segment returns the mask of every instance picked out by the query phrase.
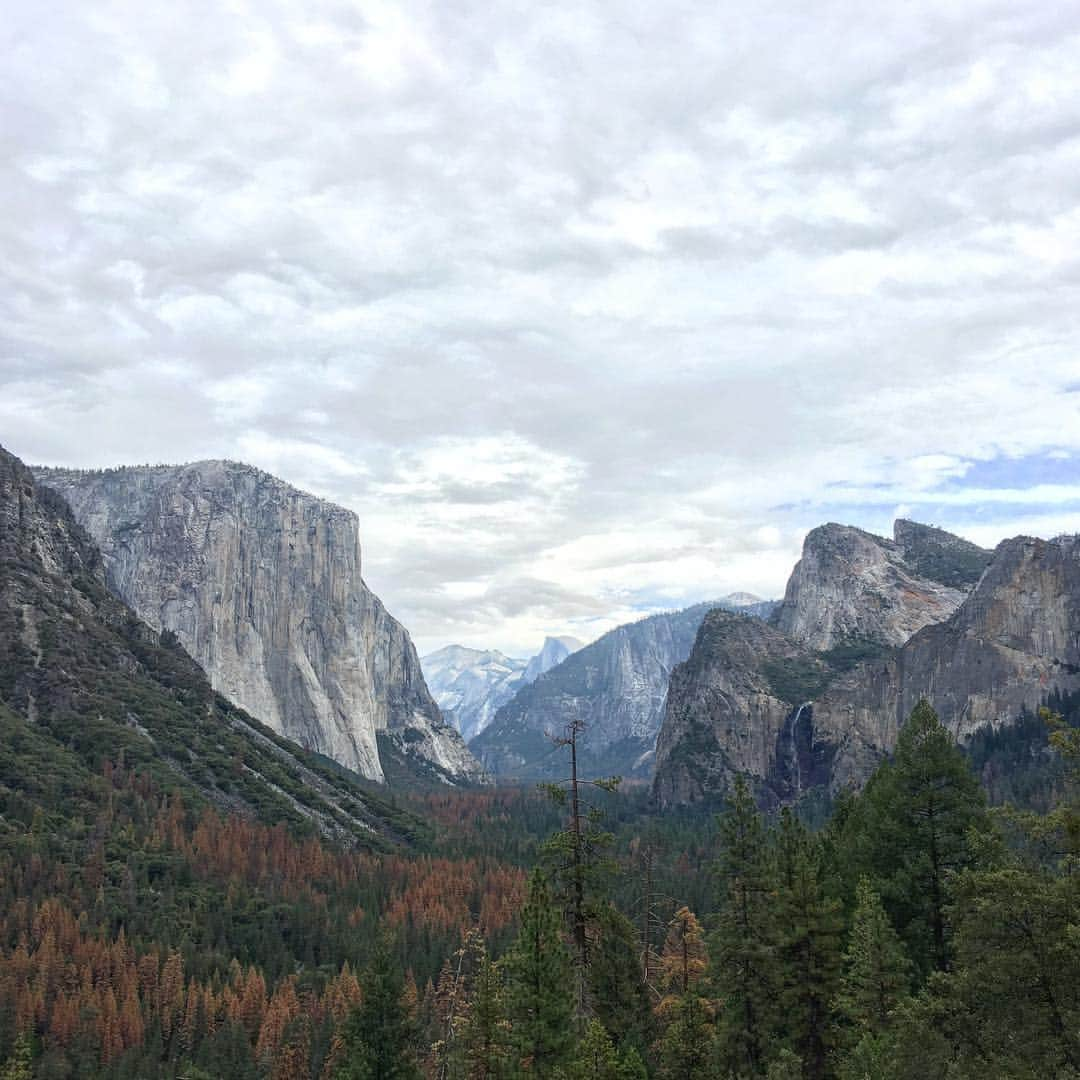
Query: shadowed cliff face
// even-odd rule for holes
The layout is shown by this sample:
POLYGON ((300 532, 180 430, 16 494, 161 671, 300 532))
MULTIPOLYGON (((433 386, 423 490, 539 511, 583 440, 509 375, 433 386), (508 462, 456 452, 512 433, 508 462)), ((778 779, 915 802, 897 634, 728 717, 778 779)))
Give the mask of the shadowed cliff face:
POLYGON ((38 470, 40 480, 61 493, 102 551, 109 586, 155 629, 170 629, 207 673, 214 688, 278 732, 375 780, 384 779, 375 733, 383 731, 450 781, 477 779, 480 770, 455 730, 444 723, 425 685, 417 656, 408 634, 362 581, 357 522, 353 513, 299 491, 254 468, 233 463, 205 462, 186 466, 129 468, 98 472, 38 470))
POLYGON ((570 656, 516 693, 512 700, 500 708, 491 724, 469 745, 493 774, 516 778, 544 776, 563 769, 562 755, 554 754, 546 733, 561 733, 572 719, 586 724, 579 756, 585 769, 623 775, 647 775, 651 771, 656 735, 661 721, 672 668, 689 654, 697 629, 711 605, 703 603, 679 612, 659 614, 616 628, 570 656))
POLYGON ((895 524, 895 540, 888 540, 849 526, 827 524, 811 531, 805 539, 802 557, 790 576, 784 600, 769 621, 788 636, 813 649, 826 650, 851 641, 900 646, 922 627, 943 621, 956 610, 990 558, 990 553, 941 530, 902 520, 895 524))
MULTIPOLYGON (((918 701, 925 696, 959 740, 984 726, 1010 724, 1026 709, 1035 709, 1053 689, 1065 693, 1080 689, 1080 536, 1046 541, 1020 537, 1001 543, 970 593, 946 621, 923 627, 898 648, 884 648, 849 667, 837 662, 836 652, 815 652, 770 626, 766 635, 753 623, 714 613, 705 620, 689 659, 674 672, 657 754, 656 796, 662 804, 691 802, 720 795, 736 772, 756 778, 763 801, 790 801, 814 787, 827 786, 833 793, 848 785, 860 786, 895 744, 899 729, 918 701)), ((979 572, 977 557, 963 550, 969 577, 979 572)), ((861 550, 865 541, 856 536, 852 545, 861 550)), ((936 562, 950 574, 956 567, 936 562)))

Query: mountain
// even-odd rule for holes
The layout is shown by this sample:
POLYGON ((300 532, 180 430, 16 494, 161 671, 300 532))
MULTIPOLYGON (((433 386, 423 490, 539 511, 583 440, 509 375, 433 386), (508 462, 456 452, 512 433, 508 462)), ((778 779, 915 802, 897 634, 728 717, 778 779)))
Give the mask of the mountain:
POLYGON ((528 661, 523 674, 523 682, 527 684, 532 682, 564 660, 570 655, 582 648, 582 643, 573 637, 553 637, 546 637, 541 650, 528 661))
POLYGON ((480 769, 456 730, 444 721, 425 684, 417 654, 406 630, 389 613, 362 580, 358 523, 354 513, 295 489, 263 471, 237 462, 207 461, 188 465, 110 469, 105 471, 37 470, 38 479, 60 493, 103 553, 107 585, 156 631, 170 630, 207 674, 214 689, 277 732, 374 780, 384 780, 383 748, 427 778, 456 783, 479 780, 480 769))
POLYGON ((571 719, 582 719, 586 725, 579 756, 584 768, 609 774, 647 775, 651 767, 655 737, 663 712, 671 669, 688 655, 699 625, 712 604, 703 603, 682 611, 655 615, 618 627, 574 653, 518 692, 512 700, 500 708, 491 724, 469 746, 495 776, 522 778, 545 776, 564 767, 560 755, 554 754, 546 733, 560 733, 571 719))
POLYGON ((733 611, 738 611, 764 619, 769 618, 781 602, 774 600, 765 600, 751 593, 743 591, 736 591, 721 597, 715 602, 715 606, 733 611))
POLYGON ((89 814, 104 768, 142 775, 161 790, 180 792, 189 806, 207 805, 270 822, 282 821, 370 848, 409 833, 415 823, 368 791, 352 774, 282 738, 212 690, 204 674, 168 632, 159 635, 107 589, 103 558, 60 496, 38 484, 22 462, 0 447, 0 818, 10 823, 42 813, 49 822, 59 813, 89 814))
POLYGON ((486 728, 500 706, 511 699, 523 681, 527 661, 509 657, 496 650, 479 650, 452 644, 422 657, 421 661, 426 681, 445 718, 455 726, 467 742, 486 728))
POLYGON ((456 645, 447 646, 423 657, 421 661, 426 681, 442 713, 457 729, 466 741, 473 739, 489 725, 499 707, 509 701, 521 687, 531 682, 581 647, 581 643, 572 637, 547 637, 539 653, 527 661, 509 657, 496 650, 478 650, 456 645))
MULTIPOLYGON (((803 769, 798 745, 804 740, 799 704, 803 694, 828 682, 831 672, 824 659, 762 620, 716 608, 706 615, 687 661, 674 667, 663 722, 657 738, 654 794, 662 805, 695 803, 725 789, 732 774, 748 774, 770 783, 780 799, 786 793, 782 772, 792 762, 797 773, 803 769)), ((824 780, 817 767, 805 769, 802 787, 824 780)))
POLYGON ((820 651, 861 642, 898 647, 922 627, 944 620, 956 610, 989 561, 992 553, 939 529, 899 519, 891 541, 857 528, 831 523, 812 530, 805 539, 802 556, 790 576, 783 601, 770 617, 773 625, 798 642, 820 651))
MULTIPOLYGON (((921 628, 896 648, 879 643, 886 630, 895 635, 899 622, 880 621, 880 596, 862 582, 851 582, 842 598, 846 625, 879 630, 879 641, 814 650, 772 625, 764 636, 751 621, 713 616, 705 621, 687 662, 675 671, 657 749, 655 793, 661 805, 693 802, 720 794, 735 771, 753 776, 764 802, 789 802, 817 787, 835 791, 863 783, 876 764, 893 748, 899 729, 919 699, 926 697, 958 739, 1012 724, 1052 695, 1068 695, 1080 690, 1080 536, 1045 541, 1022 537, 1002 542, 981 571, 981 556, 910 523, 900 523, 902 554, 961 586, 979 574, 977 582, 947 619, 921 628)), ((883 581, 881 560, 875 557, 862 563, 875 583, 883 581)), ((815 587, 804 566, 796 570, 805 586, 815 587)), ((851 545, 864 552, 867 543, 860 535, 851 545)))

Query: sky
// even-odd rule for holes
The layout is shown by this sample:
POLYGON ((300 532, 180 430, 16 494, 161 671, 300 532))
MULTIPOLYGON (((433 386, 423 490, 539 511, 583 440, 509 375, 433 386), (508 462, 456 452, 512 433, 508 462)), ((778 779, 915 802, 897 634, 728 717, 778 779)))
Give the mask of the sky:
POLYGON ((780 596, 807 529, 830 519, 888 533, 896 515, 935 523, 989 546, 1008 536, 1080 530, 1080 2, 1006 2, 502 3, 72 2, 9 4, 0 29, 0 442, 28 462, 86 467, 227 457, 250 462, 357 511, 367 580, 427 652, 451 641, 529 655, 549 632, 589 639, 624 620, 740 590, 780 596))

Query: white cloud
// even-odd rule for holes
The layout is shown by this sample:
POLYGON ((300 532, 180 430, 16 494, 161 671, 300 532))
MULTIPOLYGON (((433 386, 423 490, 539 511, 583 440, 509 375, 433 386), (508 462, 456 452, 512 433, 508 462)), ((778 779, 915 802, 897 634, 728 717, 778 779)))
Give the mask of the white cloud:
POLYGON ((694 1, 613 10, 577 0, 513 10, 468 1, 211 3, 185 0, 170 7, 62 3, 8 12, 0 109, 0 439, 28 460, 92 465, 219 456, 245 458, 359 512, 369 580, 428 648, 454 638, 526 651, 546 632, 594 633, 651 605, 688 602, 735 588, 778 594, 805 530, 832 514, 884 529, 892 506, 933 509, 959 530, 988 543, 1010 530, 1048 533, 1076 526, 1077 487, 1065 476, 992 486, 967 478, 997 460, 1080 454, 1080 220, 1076 205, 1080 19, 1071 5, 932 4, 716 5, 694 1))

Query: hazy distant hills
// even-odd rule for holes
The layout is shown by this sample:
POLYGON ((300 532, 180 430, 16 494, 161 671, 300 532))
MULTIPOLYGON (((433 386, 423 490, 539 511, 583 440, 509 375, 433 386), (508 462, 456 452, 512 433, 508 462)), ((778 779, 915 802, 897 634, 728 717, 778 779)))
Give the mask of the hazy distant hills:
POLYGON ((517 691, 582 647, 575 638, 548 636, 538 653, 528 660, 509 657, 497 650, 480 650, 452 644, 421 658, 426 683, 447 721, 453 724, 466 740, 471 740, 489 725, 499 707, 509 701, 517 691))

